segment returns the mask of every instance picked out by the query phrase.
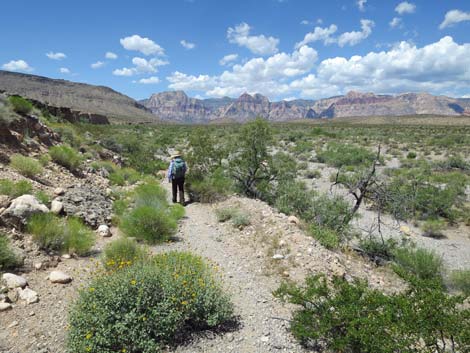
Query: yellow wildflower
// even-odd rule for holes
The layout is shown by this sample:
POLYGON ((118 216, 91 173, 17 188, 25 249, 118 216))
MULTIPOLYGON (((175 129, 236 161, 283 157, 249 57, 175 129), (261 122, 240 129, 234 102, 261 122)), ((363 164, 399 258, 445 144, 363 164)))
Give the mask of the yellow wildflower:
POLYGON ((188 302, 186 301, 182 301, 181 304, 184 305, 188 305, 188 302))
POLYGON ((89 288, 89 292, 94 292, 95 290, 95 288, 91 287, 89 288))
POLYGON ((132 279, 134 280, 131 280, 130 284, 131 282, 131 285, 136 285, 137 281, 136 283, 136 280, 132 279))
POLYGON ((87 340, 91 338, 93 335, 92 333, 87 333, 87 335, 85 337, 87 340))

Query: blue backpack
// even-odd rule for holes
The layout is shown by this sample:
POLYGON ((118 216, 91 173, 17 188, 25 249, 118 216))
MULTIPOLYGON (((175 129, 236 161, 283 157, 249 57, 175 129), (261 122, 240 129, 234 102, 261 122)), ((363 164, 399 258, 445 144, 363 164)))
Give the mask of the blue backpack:
POLYGON ((173 163, 173 169, 172 174, 174 179, 177 179, 182 178, 185 176, 186 166, 184 160, 180 158, 176 158, 173 163))

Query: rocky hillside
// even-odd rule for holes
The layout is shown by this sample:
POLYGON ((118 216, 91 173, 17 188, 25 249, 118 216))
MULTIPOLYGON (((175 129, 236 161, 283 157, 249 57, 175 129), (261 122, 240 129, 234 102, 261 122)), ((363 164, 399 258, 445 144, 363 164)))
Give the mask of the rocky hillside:
POLYGON ((62 115, 69 120, 94 120, 98 122, 105 121, 104 117, 113 122, 156 122, 156 117, 151 114, 140 104, 131 98, 115 91, 108 87, 91 85, 63 80, 59 80, 33 75, 3 71, 0 70, 0 91, 10 95, 19 95, 46 106, 52 110, 53 115, 62 115))
POLYGON ((268 98, 260 94, 252 95, 245 93, 237 99, 233 99, 226 97, 219 99, 207 99, 203 100, 188 97, 183 91, 174 91, 154 94, 148 99, 140 102, 162 120, 189 123, 205 123, 215 121, 230 121, 243 122, 260 116, 272 121, 288 121, 302 119, 331 118, 344 117, 389 116, 419 115, 424 114, 454 116, 470 114, 470 105, 467 100, 433 95, 425 93, 407 93, 394 96, 390 95, 377 95, 372 93, 350 92, 346 95, 333 97, 316 101, 308 100, 301 100, 270 102, 268 98))

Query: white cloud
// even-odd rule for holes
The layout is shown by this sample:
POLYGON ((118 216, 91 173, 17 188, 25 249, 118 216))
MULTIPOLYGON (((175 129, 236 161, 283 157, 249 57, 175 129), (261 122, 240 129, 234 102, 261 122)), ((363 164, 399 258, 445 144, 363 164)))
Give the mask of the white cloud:
POLYGON ((395 10, 398 14, 402 15, 405 14, 409 14, 414 13, 416 9, 416 5, 412 3, 405 1, 403 1, 396 6, 395 10))
POLYGON ((227 37, 230 43, 238 44, 240 46, 248 48, 252 53, 262 55, 268 55, 273 54, 278 52, 277 47, 279 43, 279 39, 272 37, 267 37, 263 35, 254 36, 250 36, 250 32, 251 28, 247 23, 241 23, 233 28, 229 27, 227 31, 227 37))
POLYGON ((2 65, 2 69, 9 71, 15 71, 30 72, 34 70, 26 61, 19 59, 21 60, 12 60, 9 62, 2 65))
POLYGON ((159 45, 152 40, 148 38, 144 38, 137 35, 133 35, 120 39, 121 45, 127 50, 138 51, 146 55, 164 55, 164 49, 159 45))
POLYGON ((118 55, 112 52, 106 52, 105 57, 107 59, 109 59, 114 60, 118 58, 118 55))
POLYGON ((238 59, 238 54, 227 54, 229 55, 225 55, 219 62, 219 64, 223 66, 228 64, 238 59))
POLYGON ((390 27, 393 28, 402 27, 402 19, 399 17, 394 17, 389 23, 390 27))
POLYGON ((169 62, 161 59, 155 58, 148 60, 144 58, 134 57, 132 60, 134 67, 128 68, 117 69, 113 71, 113 74, 117 76, 132 76, 138 74, 150 73, 154 73, 158 72, 158 67, 163 66, 169 64, 169 62))
POLYGON ((310 21, 306 20, 302 20, 300 23, 300 24, 305 25, 309 25, 312 23, 310 21))
POLYGON ((368 37, 372 33, 372 29, 375 24, 372 20, 363 19, 359 22, 361 22, 361 31, 346 32, 340 35, 338 39, 338 45, 341 47, 348 45, 352 46, 357 44, 368 37))
POLYGON ((63 53, 59 52, 53 53, 55 52, 48 52, 50 53, 46 53, 46 55, 49 59, 56 60, 61 60, 66 58, 67 56, 63 53))
POLYGON ((460 22, 466 21, 470 21, 470 12, 465 12, 458 10, 451 10, 446 13, 444 21, 440 24, 439 28, 442 29, 453 25, 460 22))
POLYGON ((59 70, 60 73, 65 74, 69 74, 71 73, 70 69, 63 67, 62 66, 59 70))
POLYGON ((139 83, 144 84, 156 84, 160 82, 160 79, 158 77, 154 76, 147 78, 143 78, 138 81, 139 83))
POLYGON ((113 75, 120 76, 132 76, 136 73, 135 68, 124 68, 120 69, 116 69, 112 71, 113 75))
POLYGON ((93 63, 90 65, 92 69, 97 69, 102 67, 106 64, 105 63, 101 61, 96 61, 98 62, 93 63))
POLYGON ((189 50, 194 49, 196 45, 193 43, 189 42, 185 40, 181 40, 180 43, 184 48, 189 50))
POLYGON ((367 0, 357 0, 357 2, 356 3, 360 11, 365 11, 365 5, 367 2, 367 0))
POLYGON ((323 41, 324 45, 329 44, 336 42, 336 40, 331 36, 337 31, 337 27, 334 23, 328 27, 323 28, 321 27, 315 27, 314 31, 307 33, 302 41, 296 44, 296 48, 297 48, 315 41, 323 41))
POLYGON ((240 64, 234 65, 232 69, 224 71, 221 75, 217 76, 202 75, 196 76, 179 72, 175 72, 166 79, 170 82, 169 88, 177 90, 194 90, 205 91, 206 96, 233 96, 242 94, 244 92, 254 93, 259 92, 273 96, 289 92, 289 84, 285 81, 296 76, 299 76, 308 72, 313 68, 318 56, 317 52, 308 46, 304 46, 290 54, 284 53, 278 53, 266 59, 262 58, 254 58, 242 65, 240 64))

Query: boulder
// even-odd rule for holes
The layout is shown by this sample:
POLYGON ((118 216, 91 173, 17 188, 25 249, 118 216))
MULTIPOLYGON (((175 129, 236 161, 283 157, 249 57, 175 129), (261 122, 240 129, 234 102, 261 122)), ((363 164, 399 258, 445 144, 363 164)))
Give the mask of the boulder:
POLYGON ((297 217, 293 216, 289 216, 288 219, 288 221, 289 223, 299 225, 300 223, 299 219, 297 217))
POLYGON ((51 203, 51 212, 57 214, 58 214, 62 213, 64 207, 63 203, 57 200, 53 200, 51 203))
POLYGON ((24 288, 26 289, 20 289, 19 292, 19 298, 24 301, 29 305, 30 304, 36 303, 39 301, 38 294, 34 291, 28 288, 24 288))
POLYGON ((105 237, 110 237, 112 235, 110 229, 107 225, 103 224, 99 226, 97 231, 100 236, 105 237))
POLYGON ((48 277, 51 282, 51 283, 66 284, 71 282, 73 278, 61 271, 52 271, 48 277))
POLYGON ((6 286, 11 289, 18 288, 22 288, 26 287, 27 283, 26 279, 20 276, 10 273, 5 273, 2 275, 2 279, 6 286))
POLYGON ((0 303, 0 312, 6 311, 12 309, 12 305, 8 303, 0 303))
POLYGON ((34 214, 39 213, 45 213, 50 210, 43 204, 38 201, 35 196, 31 195, 22 195, 12 201, 9 207, 1 214, 1 218, 7 223, 11 223, 14 225, 24 225, 29 217, 34 214))
POLYGON ((63 188, 59 187, 55 189, 54 190, 54 195, 59 196, 65 194, 65 190, 63 188))

